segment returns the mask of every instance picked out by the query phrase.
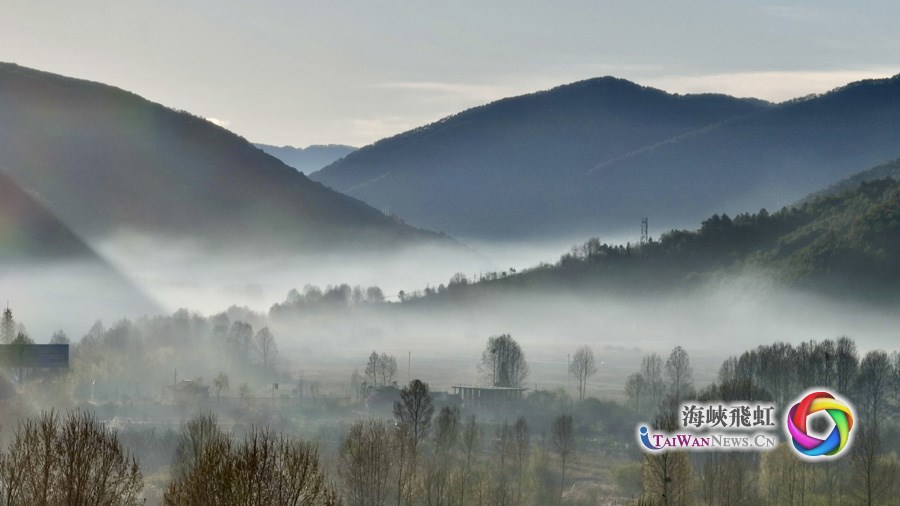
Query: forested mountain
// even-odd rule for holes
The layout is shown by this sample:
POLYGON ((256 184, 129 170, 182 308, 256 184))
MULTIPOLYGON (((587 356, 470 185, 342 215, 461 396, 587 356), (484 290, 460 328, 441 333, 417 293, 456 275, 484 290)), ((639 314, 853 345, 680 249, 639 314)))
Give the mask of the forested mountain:
POLYGON ((900 79, 900 75, 893 78, 856 82, 823 95, 787 102, 766 110, 632 154, 620 160, 599 165, 591 174, 592 182, 584 187, 598 190, 583 192, 578 200, 596 202, 595 212, 607 211, 605 220, 621 221, 638 214, 649 217, 661 229, 686 226, 685 220, 697 221, 713 212, 735 213, 762 207, 779 208, 857 172, 860 167, 869 167, 900 157, 900 79))
POLYGON ((0 63, 0 167, 22 187, 35 195, 81 237, 89 241, 125 229, 155 235, 190 239, 214 245, 258 251, 331 249, 341 247, 392 247, 399 243, 436 237, 404 225, 361 202, 328 189, 258 149, 239 136, 185 112, 177 112, 118 88, 0 63))
POLYGON ((278 146, 256 143, 254 145, 258 148, 305 174, 309 174, 322 168, 356 150, 357 148, 351 146, 331 144, 327 145, 312 145, 305 148, 299 148, 291 146, 278 146))
POLYGON ((773 105, 721 96, 677 96, 609 77, 586 81, 535 94, 503 100, 462 113, 366 147, 312 175, 316 180, 398 214, 408 222, 464 237, 495 238, 528 238, 619 233, 636 229, 641 217, 647 215, 654 230, 689 226, 714 212, 740 212, 761 207, 780 208, 859 169, 900 157, 900 76, 892 78, 857 82, 824 94, 773 105))
POLYGON ((718 95, 677 96, 609 76, 571 84, 543 92, 501 100, 364 147, 314 174, 310 177, 380 208, 388 209, 411 223, 454 234, 487 238, 531 236, 553 233, 594 231, 602 215, 584 210, 584 203, 572 198, 588 180, 588 172, 602 162, 613 160, 645 147, 733 118, 768 109, 767 103, 718 95))
POLYGON ((868 298, 900 299, 900 182, 889 178, 861 183, 858 187, 834 195, 826 194, 773 213, 763 210, 754 214, 740 214, 734 217, 719 213, 705 220, 697 231, 674 230, 644 244, 607 245, 594 238, 566 254, 555 265, 543 265, 517 274, 487 275, 482 282, 451 284, 438 295, 463 298, 495 290, 508 291, 561 289, 572 290, 654 290, 689 286, 724 274, 763 273, 787 285, 868 298))
POLYGON ((864 182, 890 178, 900 181, 900 157, 887 163, 881 164, 853 175, 810 195, 806 200, 813 199, 820 196, 838 194, 857 187, 864 182))

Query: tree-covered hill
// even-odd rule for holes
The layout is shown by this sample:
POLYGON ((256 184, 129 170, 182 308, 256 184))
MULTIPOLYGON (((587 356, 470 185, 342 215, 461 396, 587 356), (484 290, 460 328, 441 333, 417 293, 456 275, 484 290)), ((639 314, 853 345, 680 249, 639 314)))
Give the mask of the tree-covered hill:
POLYGON ((838 194, 856 187, 864 182, 889 178, 900 180, 900 158, 876 166, 853 175, 809 196, 804 200, 809 200, 821 196, 838 194))
POLYGON ((250 144, 246 139, 189 113, 176 111, 107 85, 47 73, 7 63, 0 63, 0 166, 20 187, 38 196, 48 209, 88 242, 125 230, 253 251, 315 251, 354 248, 391 248, 403 243, 435 240, 438 236, 411 228, 359 201, 326 188, 250 144))
POLYGON ((706 219, 697 230, 674 230, 644 244, 608 245, 592 239, 563 256, 556 264, 539 266, 516 274, 506 273, 485 275, 478 283, 469 283, 458 279, 424 299, 460 298, 497 291, 546 290, 651 290, 695 286, 697 282, 725 274, 765 274, 790 286, 868 298, 887 297, 893 299, 900 297, 900 182, 889 178, 864 182, 855 188, 833 195, 823 195, 773 213, 764 210, 733 216, 718 214, 706 219))

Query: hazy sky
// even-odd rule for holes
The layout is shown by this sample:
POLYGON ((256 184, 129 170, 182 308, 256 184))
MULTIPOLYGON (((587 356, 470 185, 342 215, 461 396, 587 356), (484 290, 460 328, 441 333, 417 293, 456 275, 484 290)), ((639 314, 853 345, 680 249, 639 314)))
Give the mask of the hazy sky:
POLYGON ((600 75, 614 75, 675 92, 717 91, 776 100, 824 91, 852 80, 900 73, 900 5, 895 0, 778 2, 765 0, 537 2, 433 1, 246 1, 156 0, 148 2, 3 0, 0 18, 0 60, 116 85, 172 107, 216 119, 252 141, 280 144, 344 143, 359 146, 488 101, 600 75))

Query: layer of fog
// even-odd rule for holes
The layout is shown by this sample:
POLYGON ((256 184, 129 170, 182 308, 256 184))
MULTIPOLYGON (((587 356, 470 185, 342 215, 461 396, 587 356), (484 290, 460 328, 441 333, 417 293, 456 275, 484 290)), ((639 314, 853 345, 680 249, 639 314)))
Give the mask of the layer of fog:
POLYGON ((343 373, 352 365, 363 368, 367 354, 374 349, 397 356, 401 363, 401 379, 405 379, 408 354, 412 355, 410 377, 426 377, 441 388, 460 383, 480 383, 477 365, 488 336, 508 332, 521 344, 532 367, 529 387, 560 387, 568 381, 566 374, 567 355, 584 343, 592 347, 603 365, 591 384, 594 391, 619 395, 626 376, 637 369, 643 356, 654 351, 665 357, 675 345, 681 345, 690 353, 700 385, 712 381, 723 359, 765 343, 833 339, 845 334, 855 338, 861 350, 894 347, 900 317, 894 312, 831 300, 823 297, 780 287, 762 277, 726 278, 690 292, 636 296, 611 294, 584 296, 562 293, 514 293, 501 296, 481 297, 466 304, 435 308, 408 306, 378 310, 362 309, 330 318, 311 313, 289 321, 274 322, 273 328, 282 340, 283 353, 300 358, 295 367, 319 370, 316 364, 343 365, 343 373))
POLYGON ((161 313, 166 309, 139 287, 106 265, 93 262, 72 262, 52 264, 6 266, 0 274, 0 296, 5 309, 7 303, 12 310, 15 320, 23 326, 28 336, 38 343, 46 343, 54 332, 62 329, 73 339, 81 337, 97 319, 109 322, 125 318, 133 318, 161 313))
POLYGON ((566 357, 582 344, 590 345, 603 363, 590 388, 596 394, 619 396, 626 376, 636 370, 642 356, 652 351, 664 356, 677 344, 690 352, 699 384, 711 381, 723 358, 763 344, 827 339, 847 335, 854 337, 862 350, 893 347, 900 318, 895 312, 782 288, 761 275, 721 279, 689 292, 659 292, 639 296, 610 292, 582 295, 563 292, 507 292, 501 296, 482 295, 461 303, 430 303, 362 305, 348 309, 308 310, 290 318, 264 320, 272 304, 283 301, 288 291, 309 285, 379 285, 391 300, 398 292, 437 286, 458 271, 473 277, 485 272, 522 268, 557 259, 571 244, 506 245, 478 244, 469 250, 413 249, 392 255, 238 258, 187 246, 130 237, 101 245, 99 250, 134 286, 91 267, 64 265, 1 273, 0 292, 10 298, 17 320, 25 324, 36 341, 44 343, 55 330, 63 329, 74 339, 80 338, 98 318, 108 325, 122 318, 171 313, 181 307, 209 316, 237 304, 256 312, 274 331, 280 352, 279 363, 293 375, 344 384, 354 369, 362 370, 372 349, 396 356, 400 367, 398 380, 419 376, 443 390, 452 384, 480 383, 478 365, 485 340, 492 335, 509 332, 522 346, 532 367, 529 388, 559 387, 567 384, 566 357))
POLYGON ((575 244, 582 241, 578 238, 539 242, 493 243, 485 242, 464 242, 465 248, 433 246, 408 247, 398 252, 380 253, 360 251, 326 255, 289 255, 274 253, 251 257, 238 255, 223 251, 212 251, 189 241, 173 242, 135 234, 121 234, 95 245, 99 253, 170 311, 187 308, 209 314, 220 311, 232 305, 244 306, 257 311, 267 311, 275 303, 283 301, 289 290, 310 285, 323 287, 342 284, 381 287, 388 300, 397 300, 400 290, 408 292, 446 284, 451 276, 461 272, 472 280, 487 272, 516 270, 556 261, 575 244))

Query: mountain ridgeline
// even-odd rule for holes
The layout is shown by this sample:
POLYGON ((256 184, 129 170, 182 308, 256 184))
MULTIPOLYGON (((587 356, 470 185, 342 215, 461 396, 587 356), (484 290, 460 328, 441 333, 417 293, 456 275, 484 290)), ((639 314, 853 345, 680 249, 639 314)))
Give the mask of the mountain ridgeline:
POLYGON ((823 190, 814 193, 805 199, 800 203, 827 195, 836 195, 855 188, 865 182, 889 178, 900 181, 900 157, 887 163, 881 164, 864 171, 855 174, 829 186, 823 190))
POLYGON ((125 230, 165 237, 187 238, 206 244, 253 251, 319 251, 350 247, 392 248, 403 243, 434 240, 438 236, 408 227, 364 204, 318 184, 233 133, 187 113, 175 111, 113 87, 1 63, 0 68, 0 169, 26 190, 36 195, 46 207, 88 242, 125 230))
POLYGON ((756 214, 744 213, 731 218, 726 214, 717 214, 705 220, 697 230, 674 230, 644 244, 608 245, 594 238, 562 256, 557 264, 540 266, 515 274, 487 275, 478 283, 452 283, 432 297, 438 299, 442 296, 463 300, 481 293, 505 292, 518 293, 528 290, 647 291, 693 286, 722 275, 763 272, 785 285, 827 293, 866 299, 898 299, 897 287, 900 282, 900 181, 887 178, 863 182, 855 188, 834 194, 824 194, 772 213, 762 210, 756 214))
POLYGON ((342 158, 358 148, 344 145, 312 145, 305 148, 299 148, 291 146, 277 146, 255 143, 255 146, 268 154, 277 158, 286 164, 305 174, 310 174, 342 158))
POLYGON ((686 227, 715 212, 737 213, 763 206, 777 209, 856 171, 900 156, 900 77, 854 83, 828 93, 779 104, 714 95, 675 95, 610 77, 569 84, 548 91, 497 101, 367 146, 311 175, 313 179, 381 208, 386 208, 415 225, 448 232, 459 237, 518 239, 618 234, 631 230, 642 216, 649 216, 657 228, 686 227))

